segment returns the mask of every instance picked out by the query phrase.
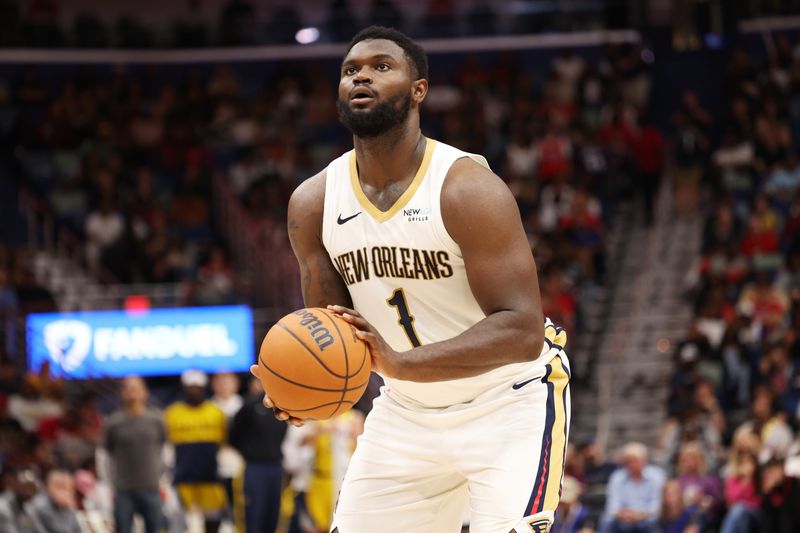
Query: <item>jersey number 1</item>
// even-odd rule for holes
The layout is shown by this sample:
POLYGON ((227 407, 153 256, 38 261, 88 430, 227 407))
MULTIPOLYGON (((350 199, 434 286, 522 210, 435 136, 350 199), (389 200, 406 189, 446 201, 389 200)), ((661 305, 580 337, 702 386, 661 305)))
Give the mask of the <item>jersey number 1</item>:
POLYGON ((391 306, 396 308, 398 315, 398 322, 403 328, 409 340, 413 347, 419 347, 421 345, 413 325, 414 317, 410 314, 405 296, 403 290, 398 287, 393 293, 391 298, 387 299, 387 303, 391 306))

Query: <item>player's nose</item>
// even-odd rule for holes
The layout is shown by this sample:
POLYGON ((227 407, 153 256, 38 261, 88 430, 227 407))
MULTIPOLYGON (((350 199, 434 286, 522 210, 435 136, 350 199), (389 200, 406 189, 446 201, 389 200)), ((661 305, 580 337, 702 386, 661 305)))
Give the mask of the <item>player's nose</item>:
POLYGON ((367 69, 362 68, 354 75, 352 79, 354 84, 358 85, 359 84, 371 84, 372 80, 368 73, 367 69))

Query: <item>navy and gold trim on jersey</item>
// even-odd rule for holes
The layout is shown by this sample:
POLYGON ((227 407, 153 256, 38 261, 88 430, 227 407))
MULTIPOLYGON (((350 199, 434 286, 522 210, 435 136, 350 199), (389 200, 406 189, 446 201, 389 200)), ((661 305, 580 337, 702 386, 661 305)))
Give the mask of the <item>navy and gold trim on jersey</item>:
POLYGON ((548 347, 550 349, 555 349, 560 351, 565 349, 567 342, 567 334, 564 328, 557 326, 548 319, 545 322, 545 333, 544 342, 548 347))
MULTIPOLYGON (((534 486, 523 516, 529 516, 548 511, 555 512, 559 500, 564 468, 569 426, 568 406, 568 389, 570 373, 561 356, 557 355, 546 365, 546 371, 541 383, 546 384, 548 393, 546 408, 545 426, 540 450, 536 450, 541 458, 534 482, 534 486)), ((550 324, 545 330, 551 346, 566 343, 566 332, 550 324)))
POLYGON ((356 155, 355 149, 350 153, 350 178, 353 191, 360 204, 367 213, 379 222, 384 222, 390 219, 406 205, 414 195, 421 184, 430 164, 434 149, 437 141, 430 139, 426 139, 426 147, 422 162, 410 185, 388 210, 384 211, 377 208, 369 199, 363 191, 359 178, 356 155))

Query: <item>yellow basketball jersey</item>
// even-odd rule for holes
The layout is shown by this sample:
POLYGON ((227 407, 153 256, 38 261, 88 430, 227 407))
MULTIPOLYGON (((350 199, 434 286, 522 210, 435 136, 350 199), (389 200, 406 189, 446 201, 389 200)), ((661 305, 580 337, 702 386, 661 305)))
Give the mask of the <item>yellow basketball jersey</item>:
MULTIPOLYGON (((440 195, 445 178, 452 164, 460 158, 469 157, 488 168, 485 158, 465 152, 428 138, 424 158, 410 186, 388 211, 381 211, 372 204, 362 191, 357 171, 355 151, 351 151, 334 160, 327 168, 322 235, 324 244, 335 266, 348 288, 355 308, 372 324, 395 350, 404 351, 416 346, 447 340, 461 333, 485 317, 469 286, 460 249, 445 228, 440 209, 440 195)), ((541 357, 536 362, 507 365, 475 377, 430 383, 419 383, 383 377, 392 393, 411 404, 426 408, 437 408, 471 401, 483 392, 512 381, 532 367, 547 362, 541 357)), ((550 348, 545 344, 542 355, 550 348)))

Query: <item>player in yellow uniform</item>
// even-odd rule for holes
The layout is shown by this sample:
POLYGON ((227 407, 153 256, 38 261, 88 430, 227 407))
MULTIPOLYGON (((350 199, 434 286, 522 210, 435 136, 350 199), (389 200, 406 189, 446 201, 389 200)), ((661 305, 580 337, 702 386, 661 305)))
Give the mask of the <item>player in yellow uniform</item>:
MULTIPOLYGON (((467 509, 473 533, 542 532, 549 530, 559 498, 569 423, 569 365, 564 349, 567 333, 543 317, 536 268, 515 200, 503 181, 490 171, 485 159, 425 137, 421 131, 419 109, 428 91, 427 59, 423 50, 400 31, 372 26, 355 35, 341 64, 338 105, 341 122, 353 133, 354 149, 331 162, 326 169, 302 184, 291 196, 287 229, 299 263, 305 305, 327 306, 352 324, 370 348, 374 368, 387 383, 375 401, 347 471, 333 521, 333 530, 341 533, 458 532, 467 509)), ((301 423, 278 410, 278 418, 301 423)))
POLYGON ((198 507, 203 513, 206 533, 217 533, 227 505, 227 495, 218 475, 217 454, 221 445, 226 442, 227 424, 225 415, 214 403, 206 399, 207 376, 201 371, 191 370, 183 373, 182 378, 185 400, 174 403, 167 408, 164 414, 168 440, 172 443, 175 449, 175 462, 173 481, 183 508, 188 511, 198 507))

